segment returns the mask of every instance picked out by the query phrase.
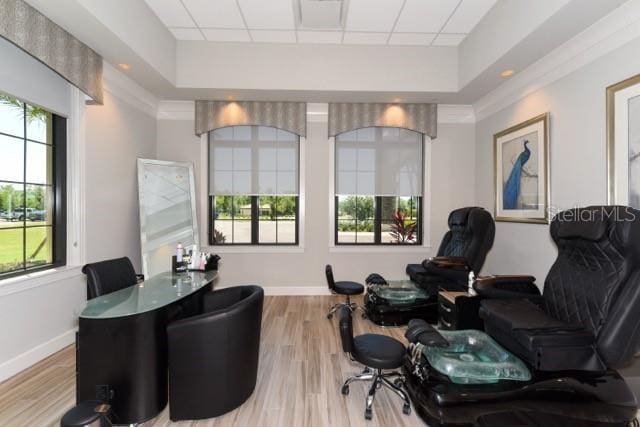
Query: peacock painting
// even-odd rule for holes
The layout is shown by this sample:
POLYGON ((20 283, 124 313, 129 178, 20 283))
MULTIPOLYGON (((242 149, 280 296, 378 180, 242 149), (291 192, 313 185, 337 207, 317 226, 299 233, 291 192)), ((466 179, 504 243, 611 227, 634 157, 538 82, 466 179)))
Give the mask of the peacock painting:
POLYGON ((529 142, 528 140, 524 140, 523 147, 523 151, 518 156, 513 166, 503 189, 503 209, 516 209, 521 190, 521 184, 524 166, 529 160, 531 156, 531 151, 528 146, 529 142))
POLYGON ((504 130, 494 135, 495 173, 496 209, 496 220, 538 223, 547 223, 549 219, 549 185, 547 172, 549 163, 548 148, 549 113, 545 113, 504 130))

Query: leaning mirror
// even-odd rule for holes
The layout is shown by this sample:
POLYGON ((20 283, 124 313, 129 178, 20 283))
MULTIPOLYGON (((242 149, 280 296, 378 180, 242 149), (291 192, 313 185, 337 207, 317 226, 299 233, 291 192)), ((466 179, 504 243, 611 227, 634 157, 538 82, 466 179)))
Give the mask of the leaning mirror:
POLYGON ((142 267, 145 278, 151 277, 159 273, 171 270, 171 256, 175 254, 176 246, 180 243, 186 248, 195 245, 199 247, 198 230, 196 213, 195 184, 193 164, 186 162, 176 162, 142 159, 138 159, 138 179, 142 267))

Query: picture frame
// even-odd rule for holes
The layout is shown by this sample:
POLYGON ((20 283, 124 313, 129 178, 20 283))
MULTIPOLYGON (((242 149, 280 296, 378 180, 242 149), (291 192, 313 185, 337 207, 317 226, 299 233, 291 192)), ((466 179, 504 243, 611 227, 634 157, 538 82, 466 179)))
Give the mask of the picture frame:
POLYGON ((606 88, 607 118, 607 170, 608 204, 625 205, 640 209, 640 73, 606 88))
POLYGON ((549 210, 550 204, 550 179, 549 130, 550 114, 547 112, 494 134, 495 221, 548 224, 550 220, 549 210))

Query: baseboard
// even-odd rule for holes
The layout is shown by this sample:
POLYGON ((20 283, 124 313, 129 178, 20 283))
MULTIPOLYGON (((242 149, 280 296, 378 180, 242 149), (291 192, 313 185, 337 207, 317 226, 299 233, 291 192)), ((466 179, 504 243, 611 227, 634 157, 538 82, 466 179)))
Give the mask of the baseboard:
POLYGON ((0 382, 4 381, 24 370, 69 345, 75 342, 75 335, 76 329, 72 329, 13 358, 1 364, 0 365, 0 382))
POLYGON ((329 289, 325 286, 297 286, 293 287, 281 286, 264 286, 265 295, 270 296, 313 296, 330 295, 329 289))

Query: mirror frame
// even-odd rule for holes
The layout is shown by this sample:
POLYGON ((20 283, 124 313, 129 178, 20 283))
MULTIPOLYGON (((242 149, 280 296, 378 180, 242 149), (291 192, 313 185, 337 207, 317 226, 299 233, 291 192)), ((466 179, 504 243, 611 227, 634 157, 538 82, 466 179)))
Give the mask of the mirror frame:
POLYGON ((196 196, 194 166, 192 162, 165 161, 161 160, 137 158, 138 197, 139 205, 139 217, 141 254, 141 259, 143 272, 145 279, 149 279, 148 264, 146 253, 148 249, 144 230, 145 230, 146 215, 144 207, 145 198, 141 186, 144 177, 145 165, 152 165, 174 167, 183 167, 188 169, 190 190, 190 200, 192 215, 192 220, 195 245, 200 249, 199 232, 196 205, 197 205, 196 196))

